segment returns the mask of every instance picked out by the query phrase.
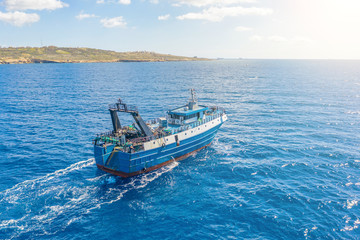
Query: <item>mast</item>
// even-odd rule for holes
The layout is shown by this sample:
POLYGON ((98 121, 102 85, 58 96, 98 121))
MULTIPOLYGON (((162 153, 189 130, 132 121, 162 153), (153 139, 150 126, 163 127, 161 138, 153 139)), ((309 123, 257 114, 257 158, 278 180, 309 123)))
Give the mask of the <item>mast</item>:
POLYGON ((197 107, 197 98, 196 94, 195 89, 191 88, 193 89, 190 89, 191 94, 191 98, 189 100, 188 106, 190 110, 195 110, 193 109, 197 107))

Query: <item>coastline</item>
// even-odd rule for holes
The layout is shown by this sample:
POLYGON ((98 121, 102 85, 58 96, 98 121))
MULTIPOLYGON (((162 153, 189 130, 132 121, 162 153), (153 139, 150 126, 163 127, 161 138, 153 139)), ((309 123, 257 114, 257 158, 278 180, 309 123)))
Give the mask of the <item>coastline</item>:
POLYGON ((159 62, 182 61, 208 61, 213 60, 208 58, 188 57, 144 51, 126 52, 118 52, 106 50, 87 48, 70 48, 50 46, 46 47, 18 47, 0 48, 0 64, 21 64, 44 63, 99 63, 122 62, 159 62))
POLYGON ((13 64, 33 64, 54 63, 103 63, 124 62, 170 62, 191 61, 212 61, 212 59, 194 60, 186 60, 182 59, 174 60, 161 60, 157 59, 149 60, 127 60, 123 59, 107 60, 59 60, 36 59, 5 59, 0 60, 0 65, 13 64))

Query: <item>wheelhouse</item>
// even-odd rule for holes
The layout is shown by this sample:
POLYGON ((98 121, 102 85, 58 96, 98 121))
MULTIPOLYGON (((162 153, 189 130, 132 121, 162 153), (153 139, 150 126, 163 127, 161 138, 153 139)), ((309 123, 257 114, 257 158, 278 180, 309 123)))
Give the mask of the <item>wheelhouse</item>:
POLYGON ((190 123, 203 120, 205 117, 205 112, 210 109, 207 108, 209 107, 198 105, 195 93, 195 92, 192 88, 191 90, 191 94, 192 96, 187 105, 174 109, 171 110, 167 112, 167 118, 168 124, 175 125, 183 125, 190 124, 190 123))

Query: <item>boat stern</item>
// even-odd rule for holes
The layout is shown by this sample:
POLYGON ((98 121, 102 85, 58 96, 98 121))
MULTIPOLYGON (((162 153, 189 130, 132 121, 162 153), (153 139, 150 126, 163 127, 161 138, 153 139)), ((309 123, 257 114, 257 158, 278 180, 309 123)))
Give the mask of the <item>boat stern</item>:
POLYGON ((108 144, 103 146, 99 145, 94 145, 94 152, 96 165, 101 169, 104 170, 104 168, 113 170, 114 171, 128 172, 129 170, 130 164, 130 154, 119 150, 117 146, 114 144, 108 144))

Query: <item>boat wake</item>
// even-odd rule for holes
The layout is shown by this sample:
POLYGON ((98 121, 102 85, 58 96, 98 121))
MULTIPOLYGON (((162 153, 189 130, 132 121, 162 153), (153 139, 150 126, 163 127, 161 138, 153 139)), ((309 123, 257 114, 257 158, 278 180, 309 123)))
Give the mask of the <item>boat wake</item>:
POLYGON ((235 149, 233 149, 232 145, 228 144, 223 143, 225 142, 219 141, 219 137, 215 137, 215 140, 214 138, 212 146, 216 151, 217 152, 226 156, 230 156, 235 153, 235 149))
POLYGON ((70 225, 75 222, 79 221, 96 209, 98 209, 105 205, 111 204, 123 198, 124 194, 130 191, 143 188, 163 174, 170 171, 178 165, 178 162, 174 162, 155 171, 129 179, 125 180, 105 173, 94 178, 87 178, 83 175, 87 168, 94 165, 94 158, 79 162, 64 169, 58 170, 43 177, 36 179, 22 182, 7 190, 0 192, 0 235, 5 236, 5 239, 24 238, 31 238, 42 235, 54 235, 59 231, 63 231, 70 225))

